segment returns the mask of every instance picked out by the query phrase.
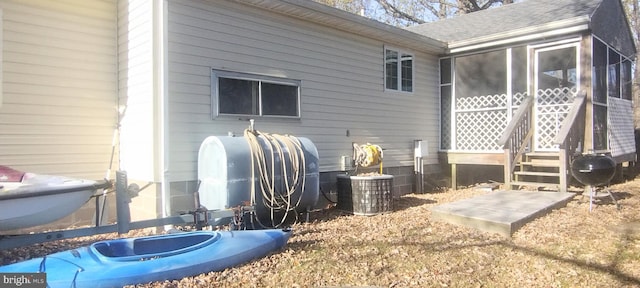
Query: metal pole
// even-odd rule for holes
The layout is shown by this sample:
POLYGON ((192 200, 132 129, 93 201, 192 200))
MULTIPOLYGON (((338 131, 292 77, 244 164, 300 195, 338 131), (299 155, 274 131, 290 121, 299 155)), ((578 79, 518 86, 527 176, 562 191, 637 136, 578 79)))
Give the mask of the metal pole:
POLYGON ((127 191, 128 185, 127 175, 125 171, 116 171, 116 197, 117 219, 118 233, 123 234, 129 232, 131 219, 130 215, 129 204, 131 200, 127 191))
POLYGON ((423 163, 422 146, 422 140, 414 140, 414 173, 416 188, 416 193, 423 193, 424 179, 423 163))

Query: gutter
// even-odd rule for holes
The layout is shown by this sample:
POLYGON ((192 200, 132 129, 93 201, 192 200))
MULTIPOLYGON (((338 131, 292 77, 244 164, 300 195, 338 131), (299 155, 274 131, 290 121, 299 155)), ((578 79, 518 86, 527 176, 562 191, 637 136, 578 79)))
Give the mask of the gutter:
POLYGON ((446 43, 414 32, 387 24, 309 0, 231 0, 231 1, 267 10, 283 15, 318 24, 335 29, 397 45, 404 45, 415 50, 439 54, 444 53, 446 49, 446 43))
POLYGON ((503 33, 499 33, 475 38, 457 41, 451 41, 448 46, 447 52, 451 54, 463 52, 497 46, 521 42, 547 38, 581 32, 590 30, 590 24, 591 20, 589 16, 582 16, 573 18, 515 30, 503 33))

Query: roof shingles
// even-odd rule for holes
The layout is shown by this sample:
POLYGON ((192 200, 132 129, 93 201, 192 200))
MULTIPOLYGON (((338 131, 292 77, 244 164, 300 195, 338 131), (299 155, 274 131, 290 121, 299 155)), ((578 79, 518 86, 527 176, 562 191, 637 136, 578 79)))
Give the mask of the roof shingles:
POLYGON ((506 5, 495 8, 480 11, 434 22, 419 25, 407 28, 410 31, 446 42, 453 42, 500 34, 512 31, 546 24, 552 22, 580 17, 591 16, 603 0, 527 0, 522 2, 506 5))

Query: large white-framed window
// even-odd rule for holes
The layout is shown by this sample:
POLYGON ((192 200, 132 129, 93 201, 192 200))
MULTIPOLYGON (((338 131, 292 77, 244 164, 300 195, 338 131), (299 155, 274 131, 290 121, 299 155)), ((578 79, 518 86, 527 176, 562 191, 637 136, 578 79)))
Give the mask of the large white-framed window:
POLYGON ((385 63, 384 67, 385 79, 385 90, 407 92, 414 92, 414 61, 415 57, 414 54, 398 49, 386 46, 385 45, 384 50, 385 63))
POLYGON ((228 71, 212 69, 211 79, 212 95, 212 113, 214 118, 220 115, 277 117, 290 118, 300 118, 300 101, 301 81, 292 79, 262 75, 228 71))

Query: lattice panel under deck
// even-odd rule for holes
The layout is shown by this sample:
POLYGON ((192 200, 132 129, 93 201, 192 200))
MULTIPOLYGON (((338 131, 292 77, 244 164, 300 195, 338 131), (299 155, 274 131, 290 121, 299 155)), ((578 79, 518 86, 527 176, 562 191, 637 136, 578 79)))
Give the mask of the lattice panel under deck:
POLYGON ((559 147, 553 143, 556 136, 560 129, 562 121, 566 118, 567 114, 568 113, 557 112, 553 113, 540 113, 537 118, 537 147, 545 149, 554 149, 559 147))
POLYGON ((562 122, 566 117, 571 108, 571 104, 577 93, 577 88, 565 88, 547 89, 538 91, 536 106, 536 148, 539 150, 554 150, 558 148, 553 142, 561 127, 562 122))
POLYGON ((567 87, 562 87, 560 88, 539 90, 537 93, 537 103, 540 105, 566 104, 571 103, 577 94, 577 88, 575 87, 571 88, 567 87))
MULTIPOLYGON (((457 98, 455 108, 455 125, 449 124, 450 115, 449 111, 442 111, 442 121, 443 137, 441 145, 445 149, 449 148, 457 150, 468 151, 494 151, 503 149, 497 143, 508 123, 507 113, 513 114, 528 95, 526 92, 513 94, 510 106, 506 94, 471 96, 457 98), (452 147, 451 137, 452 135, 450 128, 455 128, 456 142, 455 147, 452 147)), ((451 101, 448 99, 442 99, 442 107, 451 107, 451 101)))
POLYGON ((506 94, 498 94, 494 95, 485 95, 456 98, 456 110, 473 110, 491 108, 505 108, 507 104, 507 99, 506 94))
POLYGON ((458 150, 475 151, 493 151, 503 149, 497 143, 507 124, 507 115, 506 110, 490 110, 486 111, 462 112, 456 113, 456 145, 458 150))
POLYGON ((528 95, 528 93, 526 92, 521 92, 513 94, 512 99, 512 108, 517 108, 524 100, 528 95))

